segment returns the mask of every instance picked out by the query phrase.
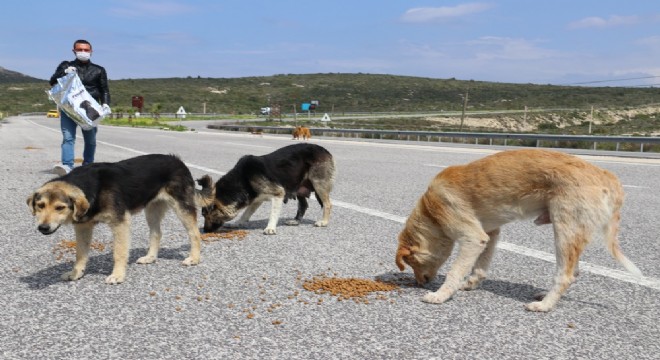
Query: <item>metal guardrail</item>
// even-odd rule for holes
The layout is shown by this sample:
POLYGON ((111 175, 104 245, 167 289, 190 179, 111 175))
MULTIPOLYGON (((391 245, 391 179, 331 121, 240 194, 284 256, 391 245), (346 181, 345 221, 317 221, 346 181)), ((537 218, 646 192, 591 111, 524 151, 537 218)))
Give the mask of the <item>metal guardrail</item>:
MULTIPOLYGON (((544 142, 587 142, 592 144, 595 151, 599 143, 616 143, 616 151, 620 151, 621 144, 639 144, 639 151, 644 153, 644 145, 655 145, 660 144, 660 137, 626 136, 567 135, 512 133, 451 132, 404 131, 394 130, 350 129, 315 128, 309 128, 312 134, 318 136, 325 136, 358 137, 376 139, 412 140, 421 141, 433 141, 442 142, 442 139, 464 139, 475 139, 475 144, 480 144, 480 140, 488 140, 488 145, 493 145, 493 140, 499 140, 506 146, 511 141, 535 141, 538 148, 544 142)), ((288 134, 292 132, 292 127, 283 127, 240 125, 208 125, 208 128, 233 131, 262 132, 267 132, 283 134, 288 134)))

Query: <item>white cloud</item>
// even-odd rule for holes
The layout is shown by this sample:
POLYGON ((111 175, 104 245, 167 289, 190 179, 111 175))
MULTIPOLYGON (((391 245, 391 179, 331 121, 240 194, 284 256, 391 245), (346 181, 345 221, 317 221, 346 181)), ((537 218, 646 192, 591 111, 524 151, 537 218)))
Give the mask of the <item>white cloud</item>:
POLYGON ((560 53, 554 50, 545 49, 537 46, 535 41, 517 38, 512 38, 488 36, 467 42, 467 44, 475 54, 476 58, 484 60, 491 59, 526 60, 534 60, 555 57, 561 57, 560 53))
POLYGON ((656 48, 660 49, 660 35, 656 35, 658 36, 651 36, 640 39, 635 42, 638 44, 648 46, 652 48, 656 48))
POLYGON ((633 25, 639 23, 641 19, 637 16, 621 16, 613 15, 606 19, 599 17, 588 17, 571 23, 567 26, 572 29, 585 28, 599 28, 619 26, 628 25, 633 25))
POLYGON ((484 3, 468 3, 450 7, 442 7, 432 8, 428 7, 424 8, 413 8, 408 10, 402 15, 401 20, 405 22, 418 23, 441 21, 447 19, 462 17, 471 14, 485 11, 492 7, 492 5, 484 3))

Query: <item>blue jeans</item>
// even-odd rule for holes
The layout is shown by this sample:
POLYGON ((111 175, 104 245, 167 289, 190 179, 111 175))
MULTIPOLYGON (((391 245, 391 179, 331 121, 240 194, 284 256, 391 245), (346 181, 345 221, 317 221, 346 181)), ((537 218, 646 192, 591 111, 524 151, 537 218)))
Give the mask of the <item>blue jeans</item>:
MULTIPOLYGON (((74 166, 74 148, 75 144, 77 123, 73 120, 64 112, 60 111, 61 130, 63 135, 63 139, 61 147, 61 158, 62 164, 67 166, 72 170, 74 166)), ((96 146, 96 140, 97 126, 89 130, 81 130, 84 141, 83 160, 83 165, 94 163, 94 158, 96 146)))

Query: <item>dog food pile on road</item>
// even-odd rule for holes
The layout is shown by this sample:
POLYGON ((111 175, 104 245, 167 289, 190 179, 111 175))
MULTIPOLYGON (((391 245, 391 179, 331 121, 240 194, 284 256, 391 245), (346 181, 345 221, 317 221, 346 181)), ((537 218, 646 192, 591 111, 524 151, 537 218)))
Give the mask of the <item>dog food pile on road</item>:
POLYGON ((205 233, 201 234, 201 239, 208 242, 217 241, 221 239, 236 240, 241 240, 247 236, 249 232, 245 230, 221 230, 217 232, 205 233))
MULTIPOLYGON (((52 251, 58 261, 62 259, 66 254, 75 254, 76 246, 76 240, 62 240, 57 244, 56 244, 52 251)), ((92 242, 90 245, 91 248, 100 252, 104 251, 105 245, 101 243, 96 242, 92 242)))
MULTIPOLYGON (((377 280, 362 279, 354 278, 342 278, 321 276, 317 276, 309 280, 304 281, 302 285, 304 289, 319 294, 329 294, 338 297, 338 301, 347 300, 351 299, 357 302, 369 303, 367 296, 376 292, 387 292, 398 289, 398 285, 377 280)), ((385 300, 384 296, 381 294, 377 299, 385 300)))

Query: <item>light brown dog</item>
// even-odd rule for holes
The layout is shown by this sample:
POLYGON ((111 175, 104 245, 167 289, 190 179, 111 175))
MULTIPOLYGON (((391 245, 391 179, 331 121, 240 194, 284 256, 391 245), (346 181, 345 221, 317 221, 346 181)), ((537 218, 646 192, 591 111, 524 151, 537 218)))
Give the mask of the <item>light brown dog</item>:
POLYGON ((440 267, 450 255, 456 242, 460 248, 441 288, 424 296, 423 301, 431 303, 444 303, 459 289, 474 290, 485 277, 499 236, 501 226, 513 221, 534 217, 537 225, 552 224, 554 230, 557 268, 553 287, 541 300, 525 304, 529 311, 550 311, 575 279, 581 252, 594 236, 603 235, 605 245, 615 259, 633 274, 641 276, 640 270, 624 256, 619 247, 617 236, 624 194, 621 184, 613 174, 576 157, 559 152, 543 150, 514 150, 497 153, 465 165, 448 167, 434 178, 409 217, 398 239, 399 243, 395 262, 402 271, 407 263, 413 269, 417 282, 421 285, 435 278, 440 267))
POLYGON ((311 133, 309 129, 309 128, 302 126, 296 126, 293 131, 293 139, 299 139, 301 136, 303 140, 307 140, 311 138, 311 133))

